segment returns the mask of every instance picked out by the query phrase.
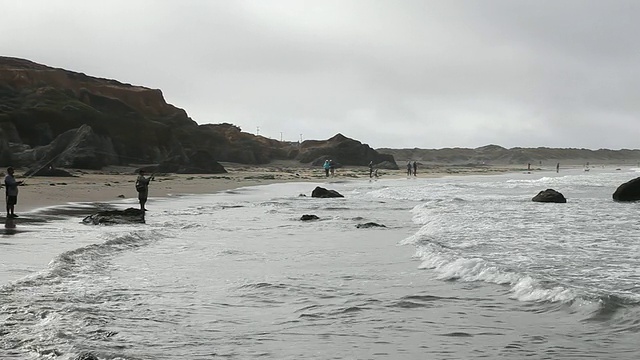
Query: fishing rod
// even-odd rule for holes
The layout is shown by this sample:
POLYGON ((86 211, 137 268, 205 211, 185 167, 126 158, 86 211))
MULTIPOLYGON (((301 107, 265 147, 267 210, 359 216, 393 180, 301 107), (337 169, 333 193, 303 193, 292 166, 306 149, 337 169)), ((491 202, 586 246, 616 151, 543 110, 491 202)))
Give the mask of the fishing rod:
MULTIPOLYGON (((53 162, 55 160, 59 157, 66 153, 68 149, 65 149, 65 150, 61 152, 57 155, 52 158, 48 161, 43 164, 45 165, 43 165, 33 172, 23 180, 22 179, 21 184, 23 184, 29 179, 34 176, 41 170, 46 166, 53 162)), ((47 156, 45 154, 45 156, 43 158, 47 156)))
MULTIPOLYGON (((28 176, 22 180, 18 182, 18 185, 24 185, 28 179, 29 179, 34 176, 41 170, 46 166, 62 155, 68 150, 66 149, 45 163, 40 167, 36 170, 34 171, 28 176)), ((5 185, 3 182, 1 185, 0 183, 0 188, 4 187, 5 185)))

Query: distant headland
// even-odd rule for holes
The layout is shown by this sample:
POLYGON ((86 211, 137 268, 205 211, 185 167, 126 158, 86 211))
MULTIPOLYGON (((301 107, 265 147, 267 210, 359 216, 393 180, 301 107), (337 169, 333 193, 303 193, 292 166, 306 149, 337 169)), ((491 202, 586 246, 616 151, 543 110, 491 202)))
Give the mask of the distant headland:
POLYGON ((399 149, 381 148, 376 150, 382 153, 393 155, 396 160, 417 160, 424 164, 475 165, 481 164, 492 165, 536 165, 543 164, 547 165, 559 163, 563 165, 601 165, 622 164, 637 165, 640 160, 640 149, 627 149, 617 150, 601 149, 597 150, 570 148, 550 148, 546 147, 530 148, 513 147, 509 149, 496 145, 488 145, 472 149, 467 148, 417 149, 399 149))

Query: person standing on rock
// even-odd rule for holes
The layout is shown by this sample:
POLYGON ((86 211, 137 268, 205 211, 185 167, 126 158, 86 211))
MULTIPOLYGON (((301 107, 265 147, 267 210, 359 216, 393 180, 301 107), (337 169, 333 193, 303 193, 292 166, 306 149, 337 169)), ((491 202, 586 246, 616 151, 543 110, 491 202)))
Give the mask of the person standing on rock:
POLYGON ((415 161, 413 161, 413 175, 416 176, 417 176, 417 162, 415 161))
POLYGON ((138 193, 138 197, 140 205, 140 210, 146 211, 145 205, 147 201, 148 195, 148 189, 150 181, 154 179, 153 173, 149 178, 145 178, 144 174, 145 174, 144 170, 140 170, 139 175, 136 181, 135 186, 138 193))
POLYGON ((412 166, 411 161, 408 161, 407 166, 407 175, 410 176, 412 175, 412 166))
POLYGON ((17 204, 18 188, 19 185, 22 185, 23 181, 17 182, 14 176, 14 167, 7 167, 7 174, 4 181, 6 190, 6 204, 7 218, 12 218, 19 217, 14 212, 15 205, 17 204))
POLYGON ((370 161, 369 166, 369 173, 371 179, 373 176, 373 161, 370 161))

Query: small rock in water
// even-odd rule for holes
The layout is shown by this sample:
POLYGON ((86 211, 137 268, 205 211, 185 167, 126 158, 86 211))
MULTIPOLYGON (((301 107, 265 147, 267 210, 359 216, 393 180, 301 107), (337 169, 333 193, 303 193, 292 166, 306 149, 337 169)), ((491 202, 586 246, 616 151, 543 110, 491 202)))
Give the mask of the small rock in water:
POLYGON ((304 214, 306 215, 301 215, 303 216, 299 219, 303 221, 318 220, 319 218, 318 216, 311 214, 304 214))
POLYGON ((382 227, 386 227, 385 225, 372 222, 366 222, 368 223, 358 224, 355 226, 358 228, 365 228, 382 227))

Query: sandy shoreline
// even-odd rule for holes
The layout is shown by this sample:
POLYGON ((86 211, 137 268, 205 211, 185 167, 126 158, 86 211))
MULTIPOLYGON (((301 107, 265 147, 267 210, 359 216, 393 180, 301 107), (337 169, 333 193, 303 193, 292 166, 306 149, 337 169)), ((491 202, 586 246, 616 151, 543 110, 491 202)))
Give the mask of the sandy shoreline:
MULTIPOLYGON (((100 203, 116 201, 124 199, 133 199, 137 207, 137 193, 134 186, 136 178, 135 167, 114 167, 99 171, 69 170, 75 177, 35 177, 25 178, 23 175, 26 169, 16 169, 16 177, 18 181, 27 179, 20 189, 16 213, 26 212, 40 208, 66 204, 71 202, 92 203, 100 203)), ((247 186, 264 185, 279 182, 322 182, 327 180, 321 168, 312 168, 284 163, 265 166, 257 166, 237 164, 223 164, 229 173, 223 174, 157 174, 150 187, 150 198, 192 194, 207 194, 247 186)), ((522 170, 514 167, 497 167, 491 166, 476 167, 440 166, 438 167, 426 167, 418 170, 418 177, 437 177, 449 175, 464 175, 495 174, 522 170)), ((332 180, 340 179, 346 180, 369 179, 368 167, 345 167, 337 170, 332 180)), ((406 177, 405 169, 399 170, 378 170, 379 178, 393 178, 406 177)))

